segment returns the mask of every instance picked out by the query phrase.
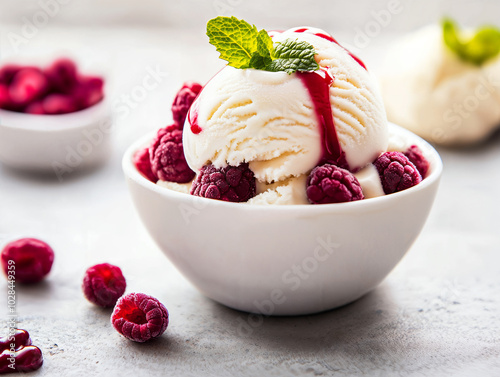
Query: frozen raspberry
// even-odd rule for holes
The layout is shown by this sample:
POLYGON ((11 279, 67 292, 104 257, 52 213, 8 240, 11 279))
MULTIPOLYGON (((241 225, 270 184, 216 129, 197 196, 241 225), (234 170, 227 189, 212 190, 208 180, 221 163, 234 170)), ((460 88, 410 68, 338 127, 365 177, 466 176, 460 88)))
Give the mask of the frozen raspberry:
POLYGON ((49 84, 47 79, 40 69, 31 67, 21 69, 14 77, 9 87, 9 93, 12 102, 20 106, 25 106, 34 100, 42 97, 47 91, 49 87, 49 84))
POLYGON ((415 166, 421 175, 422 178, 425 178, 427 174, 429 167, 429 163, 418 146, 414 145, 412 145, 404 154, 415 166))
POLYGON ((61 94, 51 94, 43 99, 42 104, 43 112, 46 114, 64 114, 73 112, 78 109, 73 98, 67 95, 61 94))
POLYGON ((8 86, 12 81, 13 78, 22 67, 17 65, 12 64, 8 64, 0 68, 0 83, 2 83, 8 86))
POLYGON ((313 204, 321 204, 346 202, 360 200, 364 199, 361 187, 356 177, 347 170, 331 164, 324 164, 313 169, 308 177, 306 187, 306 193, 309 201, 313 204))
POLYGON ((182 140, 182 131, 175 124, 159 130, 157 136, 150 147, 149 151, 152 171, 160 180, 181 183, 185 183, 189 182, 194 178, 195 174, 189 167, 186 161, 184 154, 182 140))
POLYGON ((184 125, 187 114, 190 107, 199 93, 203 90, 201 85, 195 82, 186 82, 178 92, 173 102, 172 107, 173 118, 175 123, 182 129, 184 125))
POLYGON ((151 181, 155 183, 158 181, 158 177, 152 172, 150 157, 149 152, 149 148, 145 148, 138 151, 134 155, 133 160, 134 164, 141 174, 143 175, 151 181))
POLYGON ((253 173, 246 162, 236 167, 232 166, 228 166, 218 169, 212 165, 207 165, 203 166, 193 183, 191 189, 191 195, 214 199, 222 200, 232 202, 245 202, 256 195, 256 181, 253 173))
POLYGON ((91 266, 86 272, 83 281, 82 287, 85 297, 91 302, 102 307, 113 307, 126 290, 126 281, 120 268, 116 266, 106 263, 91 266))
POLYGON ((40 281, 50 272, 54 258, 54 253, 51 247, 43 241, 31 238, 26 238, 11 242, 5 246, 1 253, 1 261, 4 272, 8 278, 10 276, 15 276, 15 282, 24 283, 35 283, 40 281))
POLYGON ((379 156, 373 163, 377 169, 380 177, 385 194, 388 194, 404 190, 418 184, 422 179, 420 174, 417 169, 403 153, 397 152, 386 152, 379 156))
POLYGON ((52 63, 44 72, 51 85, 54 90, 60 93, 69 94, 73 89, 77 83, 77 69, 75 63, 71 60, 67 58, 61 58, 52 63))
POLYGON ((34 101, 25 108, 24 112, 30 114, 36 114, 40 115, 41 114, 45 114, 43 103, 40 101, 34 101))
POLYGON ((144 342, 157 337, 163 334, 167 327, 169 322, 169 315, 165 306, 156 299, 148 295, 140 293, 130 293, 120 298, 117 303, 113 311, 111 318, 111 323, 116 330, 125 337, 136 342, 144 342))

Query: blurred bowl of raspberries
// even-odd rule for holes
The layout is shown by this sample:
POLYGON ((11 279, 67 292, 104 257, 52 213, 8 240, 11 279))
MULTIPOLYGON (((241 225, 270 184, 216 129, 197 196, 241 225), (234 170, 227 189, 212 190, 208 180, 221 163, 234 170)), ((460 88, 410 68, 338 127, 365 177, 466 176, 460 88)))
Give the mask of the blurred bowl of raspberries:
POLYGON ((25 170, 52 171, 61 178, 68 172, 98 164, 108 157, 110 148, 111 110, 104 96, 104 81, 102 77, 83 74, 79 71, 75 62, 68 58, 60 58, 45 66, 41 67, 32 65, 6 64, 0 66, 0 161, 8 166, 25 170))
MULTIPOLYGON (((263 206, 209 199, 170 189, 154 182, 158 175, 172 171, 155 167, 157 150, 155 140, 166 138, 159 160, 166 161, 176 154, 176 131, 175 124, 155 134, 147 135, 130 146, 123 158, 123 168, 135 207, 145 227, 160 249, 189 281, 209 298, 235 309, 266 315, 299 315, 316 313, 342 306, 359 298, 376 287, 401 260, 418 236, 428 216, 436 194, 442 170, 442 162, 434 148, 418 136, 394 124, 389 124, 392 142, 418 146, 429 163, 425 178, 417 185, 389 195, 349 202, 317 205, 273 205, 263 206)), ((179 161, 172 165, 184 171, 179 161)))

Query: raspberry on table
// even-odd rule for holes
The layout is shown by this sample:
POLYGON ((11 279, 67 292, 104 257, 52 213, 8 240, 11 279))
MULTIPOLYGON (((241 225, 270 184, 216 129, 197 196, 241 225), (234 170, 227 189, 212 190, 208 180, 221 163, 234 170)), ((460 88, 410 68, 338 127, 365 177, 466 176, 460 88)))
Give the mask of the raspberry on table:
POLYGON ((176 124, 182 129, 184 125, 187 114, 190 107, 202 89, 201 85, 195 82, 186 82, 182 87, 177 93, 172 105, 172 110, 174 122, 176 124))
POLYGON ((195 174, 189 167, 185 159, 182 141, 182 130, 175 124, 174 124, 159 130, 157 136, 153 141, 149 149, 150 159, 152 171, 160 180, 181 183, 185 183, 189 182, 194 178, 195 174))
POLYGON ((169 315, 167 310, 163 304, 153 297, 142 293, 130 293, 120 298, 116 304, 111 317, 111 322, 114 328, 122 335, 128 339, 137 342, 144 342, 157 337, 163 334, 167 327, 169 322, 169 315))
POLYGON ((126 281, 120 268, 116 266, 106 263, 91 266, 86 272, 83 281, 82 288, 85 296, 90 302, 102 307, 113 307, 126 290, 126 281))
POLYGON ((149 147, 141 149, 134 154, 133 159, 134 164, 141 174, 147 178, 152 182, 156 183, 158 181, 158 177, 154 174, 152 170, 149 151, 149 147))
POLYGON ((411 145, 408 149, 404 154, 415 166, 421 175, 422 179, 426 177, 429 167, 429 163, 423 154, 423 153, 419 147, 415 145, 411 145))
POLYGON ((419 172, 413 163, 401 152, 385 152, 374 161, 374 164, 379 174, 385 194, 389 194, 407 189, 421 182, 422 178, 419 172))
POLYGON ((249 168, 248 163, 243 163, 236 167, 230 165, 219 169, 212 165, 204 165, 193 182, 191 189, 191 195, 214 199, 222 200, 232 202, 245 202, 256 195, 256 180, 253 173, 249 168))
POLYGON ((355 176, 347 170, 331 164, 324 164, 314 168, 308 177, 306 187, 306 192, 309 202, 313 204, 318 204, 337 203, 354 201, 364 199, 364 197, 361 186, 355 176))
POLYGON ((54 258, 54 253, 51 247, 46 243, 40 240, 32 238, 24 238, 8 243, 1 252, 1 262, 5 275, 10 276, 9 272, 15 271, 15 282, 24 283, 35 283, 40 281, 50 272, 54 258))

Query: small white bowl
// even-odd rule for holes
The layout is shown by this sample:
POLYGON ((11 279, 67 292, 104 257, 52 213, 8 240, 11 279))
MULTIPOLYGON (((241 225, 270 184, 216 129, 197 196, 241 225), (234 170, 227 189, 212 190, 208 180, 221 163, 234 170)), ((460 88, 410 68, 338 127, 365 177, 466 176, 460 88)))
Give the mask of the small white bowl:
POLYGON ((56 115, 35 115, 8 111, 0 109, 0 162, 13 168, 32 171, 52 172, 61 177, 66 173, 74 170, 99 164, 108 157, 110 150, 110 136, 112 124, 112 114, 108 101, 104 100, 92 107, 72 113, 56 115))
POLYGON ((244 311, 260 313, 264 315, 298 315, 315 313, 335 308, 356 300, 377 286, 403 257, 420 233, 433 203, 442 171, 442 163, 438 154, 427 142, 401 127, 390 125, 390 133, 421 147, 430 163, 429 175, 419 184, 407 190, 385 196, 348 203, 320 205, 258 206, 200 198, 163 188, 144 178, 134 166, 132 159, 134 153, 149 142, 154 135, 148 135, 131 146, 124 155, 123 168, 135 206, 145 226, 159 247, 188 280, 207 296, 227 306, 244 311))

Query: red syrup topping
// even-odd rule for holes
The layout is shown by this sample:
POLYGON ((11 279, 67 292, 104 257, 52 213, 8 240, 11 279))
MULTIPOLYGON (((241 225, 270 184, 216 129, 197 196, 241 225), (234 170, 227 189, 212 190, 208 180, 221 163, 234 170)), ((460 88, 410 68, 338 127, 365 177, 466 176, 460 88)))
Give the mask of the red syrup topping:
POLYGON ((194 134, 199 134, 202 130, 198 123, 198 114, 199 104, 198 97, 193 103, 190 108, 187 115, 190 126, 191 132, 194 134))
POLYGON ((307 89, 313 102, 319 124, 323 147, 323 154, 319 164, 330 163, 346 169, 349 169, 344 153, 341 148, 336 131, 331 107, 329 90, 334 80, 327 70, 322 68, 318 71, 310 72, 297 72, 298 77, 300 78, 307 89))

